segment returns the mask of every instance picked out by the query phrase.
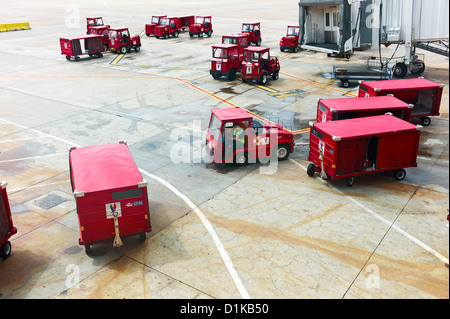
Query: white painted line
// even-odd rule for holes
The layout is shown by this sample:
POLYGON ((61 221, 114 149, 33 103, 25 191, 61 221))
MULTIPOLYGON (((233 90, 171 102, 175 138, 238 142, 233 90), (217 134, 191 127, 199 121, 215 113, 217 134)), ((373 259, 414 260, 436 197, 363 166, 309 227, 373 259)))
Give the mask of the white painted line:
POLYGON ((4 163, 17 161, 28 160, 36 159, 46 157, 58 156, 63 155, 67 155, 67 153, 53 153, 55 154, 50 154, 38 156, 30 157, 21 158, 6 160, 0 161, 0 163, 4 163))
MULTIPOLYGON (((327 183, 330 187, 343 196, 364 210, 395 230, 412 241, 438 258, 448 265, 449 259, 445 257, 410 234, 403 230, 399 227, 376 213, 357 200, 350 196, 346 195, 341 191, 329 183, 321 179, 322 182, 327 183)), ((302 165, 289 157, 290 161, 301 168, 306 171, 308 169, 302 165)))
MULTIPOLYGON (((206 217, 188 198, 169 183, 163 179, 152 174, 144 170, 139 168, 140 171, 147 176, 161 183, 168 188, 183 200, 196 214, 200 219, 205 227, 208 231, 216 245, 217 248, 237 288, 240 293, 242 298, 246 299, 250 299, 250 298, 237 273, 235 269, 231 260, 217 235, 212 226, 206 217)), ((0 118, 2 120, 6 122, 20 127, 24 129, 29 130, 38 134, 41 134, 47 137, 52 138, 72 146, 79 147, 83 146, 74 143, 55 136, 38 131, 16 123, 5 120, 0 118)))
POLYGON ((33 137, 25 138, 21 138, 6 140, 0 140, 0 143, 13 142, 18 142, 23 141, 32 140, 40 138, 43 138, 43 136, 39 136, 41 137, 33 137))
POLYGON ((213 227, 209 221, 206 217, 198 208, 195 204, 190 201, 187 197, 166 181, 142 169, 139 169, 141 173, 159 182, 165 186, 169 189, 184 201, 196 214, 200 219, 214 241, 218 250, 236 286, 240 293, 242 298, 246 299, 250 298, 237 273, 234 267, 232 262, 216 233, 213 227))
POLYGON ((15 189, 11 189, 7 191, 10 193, 20 191, 26 189, 41 187, 44 187, 57 184, 70 182, 70 180, 63 180, 65 181, 53 182, 54 183, 41 184, 29 186, 15 189))

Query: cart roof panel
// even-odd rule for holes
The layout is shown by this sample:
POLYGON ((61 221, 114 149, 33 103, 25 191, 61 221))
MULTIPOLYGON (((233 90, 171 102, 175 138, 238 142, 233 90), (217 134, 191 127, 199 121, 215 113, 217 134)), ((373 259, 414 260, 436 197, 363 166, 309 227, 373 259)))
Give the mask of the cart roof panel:
POLYGON ((378 116, 357 118, 335 121, 315 123, 313 127, 331 136, 341 137, 341 139, 348 139, 352 138, 377 135, 395 132, 417 130, 417 126, 391 115, 380 115, 378 116))
POLYGON ((212 109, 211 112, 216 115, 218 119, 222 121, 231 120, 243 120, 252 118, 252 117, 248 112, 241 108, 227 108, 223 109, 212 109))
POLYGON ((384 91, 387 90, 399 90, 412 89, 435 88, 440 87, 440 84, 421 78, 416 79, 408 79, 392 80, 370 81, 365 81, 360 84, 367 87, 376 88, 384 91))
POLYGON ((144 180, 143 179, 138 169, 126 144, 122 143, 111 144, 78 148, 70 150, 70 157, 72 172, 72 178, 74 190, 86 192, 84 193, 136 185, 144 180))
POLYGON ((320 99, 320 103, 331 110, 343 111, 362 110, 394 109, 405 109, 409 108, 409 104, 406 103, 393 96, 379 96, 377 97, 360 97, 348 98, 326 99, 320 99))

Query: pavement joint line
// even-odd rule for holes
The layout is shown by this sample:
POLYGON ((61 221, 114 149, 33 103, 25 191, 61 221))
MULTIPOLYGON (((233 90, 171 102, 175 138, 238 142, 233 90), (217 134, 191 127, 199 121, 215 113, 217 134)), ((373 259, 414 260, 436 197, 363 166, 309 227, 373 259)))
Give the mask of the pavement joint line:
POLYGON ((58 156, 63 155, 67 155, 67 153, 53 153, 55 154, 39 155, 41 156, 27 157, 14 159, 4 160, 0 160, 0 163, 5 163, 17 161, 29 160, 41 158, 46 157, 58 156))
MULTIPOLYGON (((347 195, 342 191, 337 188, 326 181, 320 178, 320 181, 326 184, 338 193, 343 196, 350 201, 379 220, 395 230, 430 253, 442 261, 447 264, 449 263, 449 259, 433 249, 427 245, 405 231, 393 223, 397 220, 397 218, 392 222, 387 220, 351 196, 347 195)), ((289 158, 289 160, 297 166, 301 168, 305 171, 308 169, 293 159, 289 158)))
MULTIPOLYGON (((250 298, 236 271, 234 266, 225 249, 211 224, 207 218, 195 204, 168 182, 163 179, 140 168, 138 168, 140 172, 153 179, 161 183, 184 201, 196 214, 210 234, 223 260, 227 269, 243 299, 250 299, 250 298)), ((83 147, 79 145, 53 135, 41 132, 37 130, 29 128, 23 125, 6 120, 7 119, 0 118, 1 120, 10 124, 15 125, 24 129, 32 131, 65 143, 72 146, 83 147)), ((60 153, 66 155, 68 153, 60 153)))

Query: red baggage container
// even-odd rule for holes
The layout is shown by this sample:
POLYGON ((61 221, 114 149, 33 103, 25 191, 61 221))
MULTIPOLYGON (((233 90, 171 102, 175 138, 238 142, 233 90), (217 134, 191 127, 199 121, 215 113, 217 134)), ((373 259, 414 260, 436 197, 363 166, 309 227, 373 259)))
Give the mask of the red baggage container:
POLYGON ((414 105, 411 116, 420 118, 422 125, 427 126, 432 122, 429 116, 439 116, 441 100, 444 85, 439 84, 422 78, 416 79, 404 79, 396 80, 374 81, 365 81, 360 83, 359 90, 359 97, 383 96, 390 94, 407 103, 414 105))
POLYGON ((417 166, 416 162, 420 135, 421 126, 417 126, 391 115, 376 116, 357 118, 337 121, 314 123, 311 128, 308 160, 312 163, 308 166, 307 173, 312 177, 316 172, 320 172, 322 178, 327 179, 347 178, 347 185, 352 186, 355 176, 393 170, 395 180, 403 180, 407 174, 403 168, 417 166))
POLYGON ((9 203, 6 189, 7 183, 5 182, 0 182, 0 258, 6 259, 10 256, 11 252, 11 244, 9 240, 11 236, 17 233, 17 229, 14 227, 9 203))
POLYGON ((103 57, 103 53, 105 50, 103 42, 103 35, 96 35, 92 34, 73 38, 60 38, 61 55, 65 55, 67 60, 69 60, 74 56, 75 61, 79 61, 81 55, 87 54, 90 56, 96 56, 100 58, 103 57))
POLYGON ((69 153, 69 159, 71 183, 76 203, 80 234, 79 245, 85 245, 86 253, 91 254, 91 245, 100 242, 109 242, 114 239, 113 246, 118 247, 122 245, 121 238, 139 233, 141 240, 145 240, 145 233, 151 231, 150 214, 147 193, 147 184, 143 179, 125 142, 120 143, 78 148, 72 148, 69 153))
POLYGON ((378 97, 360 98, 361 97, 353 98, 323 99, 318 100, 317 111, 317 122, 323 122, 370 116, 382 115, 390 112, 395 116, 406 121, 410 121, 412 108, 415 107, 411 104, 408 104, 392 96, 382 96, 378 97))

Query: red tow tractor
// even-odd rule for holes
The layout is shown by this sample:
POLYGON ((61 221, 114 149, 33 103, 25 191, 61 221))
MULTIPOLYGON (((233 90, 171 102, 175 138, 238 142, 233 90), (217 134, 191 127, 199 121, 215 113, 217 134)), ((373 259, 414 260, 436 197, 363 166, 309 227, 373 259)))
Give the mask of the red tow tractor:
POLYGON ((230 44, 237 45, 239 50, 239 54, 241 58, 241 62, 243 59, 243 50, 248 47, 248 36, 244 34, 232 34, 230 35, 223 35, 222 38, 222 44, 230 44))
POLYGON ((203 34, 206 34, 210 38, 213 32, 211 16, 196 16, 195 19, 195 23, 189 25, 189 36, 192 37, 196 35, 199 37, 203 37, 203 34))
POLYGON ((167 15, 153 15, 151 19, 151 23, 145 25, 145 32, 147 36, 154 35, 156 26, 159 26, 161 18, 167 17, 167 15))
POLYGON ((86 35, 81 37, 69 38, 60 38, 60 42, 61 54, 66 56, 66 59, 69 61, 73 57, 75 61, 80 61, 80 56, 84 55, 88 55, 91 57, 96 56, 99 58, 103 57, 103 52, 105 51, 103 43, 103 37, 99 35, 86 35))
POLYGON ((212 53, 211 66, 210 73, 214 79, 218 79, 222 76, 226 76, 229 81, 235 80, 237 72, 240 72, 241 68, 242 59, 240 58, 238 46, 229 44, 221 44, 212 46, 212 53))
POLYGON ((242 26, 241 33, 247 35, 248 42, 249 44, 253 44, 257 46, 260 46, 262 41, 261 34, 260 25, 259 21, 258 23, 243 23, 242 26))
POLYGON ((294 137, 292 133, 281 126, 276 124, 261 123, 245 110, 241 108, 226 108, 224 109, 212 109, 206 140, 206 146, 207 152, 213 163, 230 163, 245 164, 252 160, 256 161, 265 158, 275 157, 279 160, 285 160, 294 149, 294 137))
POLYGON ((90 29, 93 27, 100 26, 104 26, 108 28, 110 28, 110 26, 109 25, 105 25, 103 21, 102 17, 88 17, 86 18, 87 28, 87 34, 90 34, 90 29))
POLYGON ((282 37, 280 41, 280 51, 283 52, 286 50, 290 50, 295 53, 299 51, 299 36, 300 30, 299 26, 288 26, 286 36, 282 37))
POLYGON ((243 82, 252 81, 256 81, 263 85, 266 84, 269 76, 272 76, 273 80, 277 80, 279 77, 280 66, 279 61, 277 57, 270 56, 270 49, 265 47, 247 47, 244 51, 244 55, 242 64, 241 69, 241 77, 243 82))
POLYGON ((109 47, 111 51, 115 52, 119 52, 122 54, 124 54, 131 51, 131 48, 134 48, 135 51, 138 52, 140 51, 141 43, 140 36, 138 35, 130 36, 128 28, 111 28, 109 31, 109 47))
POLYGON ((176 17, 164 17, 160 19, 160 25, 156 26, 155 29, 154 34, 157 39, 162 38, 166 39, 170 37, 168 36, 178 37, 180 32, 182 31, 182 22, 180 18, 176 17))

